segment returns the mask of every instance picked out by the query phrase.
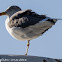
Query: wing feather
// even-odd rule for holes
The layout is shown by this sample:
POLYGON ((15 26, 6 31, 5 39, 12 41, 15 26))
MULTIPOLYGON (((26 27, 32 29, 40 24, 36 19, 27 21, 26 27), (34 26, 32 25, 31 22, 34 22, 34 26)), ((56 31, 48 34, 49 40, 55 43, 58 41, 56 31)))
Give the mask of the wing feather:
POLYGON ((8 25, 10 28, 14 27, 18 27, 25 28, 29 26, 34 25, 40 22, 44 21, 48 21, 54 24, 55 24, 54 19, 52 19, 48 17, 47 17, 44 15, 38 15, 37 13, 33 12, 31 11, 33 10, 28 10, 30 9, 27 10, 19 11, 14 14, 14 15, 10 17, 10 21, 9 21, 8 25))
POLYGON ((32 10, 23 10, 25 11, 20 11, 15 13, 14 15, 10 17, 10 20, 8 24, 10 28, 15 27, 20 27, 24 28, 29 26, 32 25, 33 25, 46 18, 46 16, 44 15, 38 15, 37 13, 33 12, 30 11, 32 10))

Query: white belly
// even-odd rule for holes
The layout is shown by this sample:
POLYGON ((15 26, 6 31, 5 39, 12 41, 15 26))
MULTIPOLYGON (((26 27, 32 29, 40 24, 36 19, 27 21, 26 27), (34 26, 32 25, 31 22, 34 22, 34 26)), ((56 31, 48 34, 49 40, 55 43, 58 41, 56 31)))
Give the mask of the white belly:
POLYGON ((48 27, 49 28, 53 25, 49 22, 47 22, 47 21, 42 23, 40 22, 32 26, 30 26, 26 28, 24 28, 24 29, 19 27, 17 28, 18 27, 9 28, 7 24, 9 20, 9 19, 8 17, 5 23, 6 27, 6 28, 10 35, 16 39, 21 40, 31 40, 40 36, 44 30, 45 31, 48 27))

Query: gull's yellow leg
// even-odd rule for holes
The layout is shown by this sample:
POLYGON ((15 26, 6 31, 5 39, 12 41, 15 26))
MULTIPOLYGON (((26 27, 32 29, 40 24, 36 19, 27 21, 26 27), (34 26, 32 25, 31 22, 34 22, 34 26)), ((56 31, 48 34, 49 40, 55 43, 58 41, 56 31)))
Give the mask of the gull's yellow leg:
POLYGON ((25 55, 27 55, 29 46, 31 44, 29 43, 30 41, 29 39, 28 42, 27 47, 25 55))

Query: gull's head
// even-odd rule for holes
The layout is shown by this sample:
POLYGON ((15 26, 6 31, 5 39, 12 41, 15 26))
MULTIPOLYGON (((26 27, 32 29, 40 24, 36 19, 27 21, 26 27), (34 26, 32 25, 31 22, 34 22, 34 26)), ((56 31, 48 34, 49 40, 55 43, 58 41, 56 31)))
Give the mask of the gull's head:
POLYGON ((5 12, 0 13, 0 16, 5 15, 9 16, 10 17, 11 16, 15 13, 21 10, 18 6, 11 6, 4 11, 5 12))

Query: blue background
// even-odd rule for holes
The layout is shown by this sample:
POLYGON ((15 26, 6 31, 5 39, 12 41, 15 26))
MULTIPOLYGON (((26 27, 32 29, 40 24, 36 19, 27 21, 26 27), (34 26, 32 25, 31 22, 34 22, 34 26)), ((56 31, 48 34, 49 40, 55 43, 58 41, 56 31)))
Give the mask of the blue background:
MULTIPOLYGON (((55 58, 59 58, 60 59, 61 58, 62 60, 62 20, 58 20, 56 24, 54 26, 41 36, 35 39, 31 40, 29 49, 28 54, 29 55, 39 56, 46 57, 55 58)), ((62 0, 0 0, 0 12, 1 12, 5 11, 8 7, 12 5, 16 5, 23 9, 24 10, 28 9, 32 9, 34 11, 39 14, 44 14, 52 18, 62 18, 62 0)), ((27 41, 22 41, 16 40, 10 36, 5 27, 5 21, 7 17, 5 16, 1 16, 0 19, 0 54, 13 54, 20 55, 24 55, 26 50, 27 41)))

